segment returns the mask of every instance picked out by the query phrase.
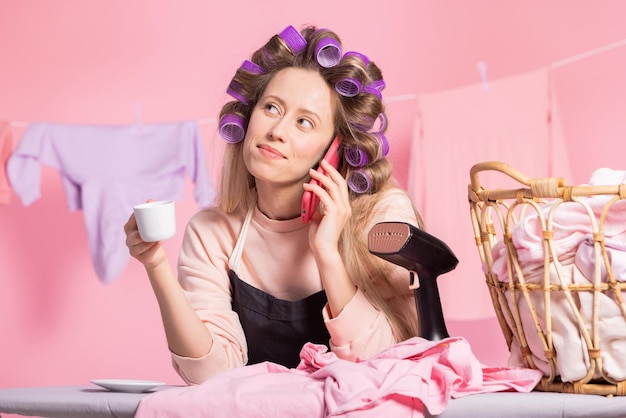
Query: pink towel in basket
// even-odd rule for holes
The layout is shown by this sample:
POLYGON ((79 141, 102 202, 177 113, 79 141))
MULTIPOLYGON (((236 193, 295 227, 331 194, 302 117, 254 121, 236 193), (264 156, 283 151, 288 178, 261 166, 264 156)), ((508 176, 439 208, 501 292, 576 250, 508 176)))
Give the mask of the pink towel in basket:
MULTIPOLYGON (((593 341, 593 333, 591 329, 591 321, 594 302, 592 292, 572 292, 572 297, 570 301, 563 292, 552 292, 550 298, 553 347, 557 354, 555 360, 561 380, 567 382, 579 380, 586 376, 590 363, 587 339, 581 335, 574 311, 580 310, 580 315, 586 326, 589 341, 593 341)), ((608 293, 602 293, 597 296, 600 319, 598 323, 598 345, 601 349, 604 374, 617 381, 626 380, 626 325, 620 308, 615 299, 615 295, 608 293)), ((548 376, 550 373, 550 365, 544 353, 544 346, 536 331, 532 315, 523 295, 519 292, 517 294, 520 316, 528 345, 531 351, 534 364, 548 376)), ((549 264, 549 281, 555 284, 588 284, 589 280, 582 274, 575 264, 571 263, 559 266, 558 272, 554 263, 549 264)), ((545 330, 544 311, 545 313, 544 296, 542 292, 530 292, 529 297, 538 316, 541 326, 545 330)), ((514 339, 510 350, 509 367, 521 367, 525 365, 518 342, 514 339)), ((528 283, 543 283, 543 270, 540 273, 526 277, 528 283)), ((601 378, 600 370, 595 369, 594 378, 601 378)), ((511 305, 511 293, 507 293, 507 297, 511 305)), ((515 329, 512 323, 510 328, 515 329)))
MULTIPOLYGON (((596 260, 591 219, 585 207, 576 202, 567 202, 556 206, 553 217, 553 240, 555 255, 548 266, 550 283, 561 285, 594 283, 596 260)), ((593 292, 572 292, 572 298, 568 299, 565 292, 552 292, 550 298, 553 344, 557 353, 556 362, 561 379, 567 382, 582 379, 586 374, 590 363, 588 352, 590 345, 587 341, 594 341, 591 327, 594 302, 593 292), (589 335, 582 337, 575 314, 579 310, 589 335)), ((606 375, 618 381, 626 380, 626 323, 615 295, 611 291, 597 295, 599 320, 597 329, 598 345, 602 349, 603 368, 606 375)), ((542 222, 537 213, 533 212, 512 227, 513 242, 524 279, 527 283, 542 284, 544 280, 544 258, 542 222)), ((626 201, 621 200, 614 203, 607 215, 604 227, 604 241, 614 277, 619 281, 626 281, 626 201)), ((534 321, 526 303, 521 300, 522 296, 518 293, 518 305, 527 340, 533 354, 533 360, 538 368, 549 375, 550 367, 544 353, 543 343, 535 330, 534 321)), ((626 182, 626 172, 604 168, 594 171, 588 185, 612 185, 626 182)), ((500 281, 508 281, 508 268, 506 250, 503 242, 499 241, 492 249, 493 270, 500 281)), ((587 203, 598 223, 604 206, 612 196, 598 195, 580 198, 587 203)), ((530 299, 540 319, 542 328, 546 330, 543 315, 545 309, 543 292, 531 292, 530 299)), ((524 365, 519 346, 516 341, 511 348, 510 366, 524 365)), ((553 204, 549 203, 540 209, 546 219, 553 204)), ((607 276, 606 269, 603 263, 600 270, 600 280, 606 282, 607 276)), ((594 378, 601 377, 600 370, 595 370, 594 378)))
MULTIPOLYGON (((552 220, 553 240, 556 257, 560 260, 571 260, 575 257, 581 243, 593 233, 590 216, 584 206, 576 202, 565 202, 555 207, 551 202, 541 207, 543 217, 546 221, 550 212, 554 208, 552 220)), ((517 252, 517 257, 524 273, 528 274, 543 269, 544 261, 543 236, 542 220, 534 210, 517 223, 512 229, 512 242, 517 252)), ((607 215, 604 227, 604 234, 606 238, 610 238, 615 251, 619 248, 619 243, 626 244, 626 199, 615 202, 607 215)), ((602 168, 593 172, 588 184, 592 186, 609 185, 614 185, 626 182, 626 172, 619 170, 613 170, 602 168)), ((493 269, 501 281, 506 281, 508 268, 506 262, 506 253, 504 244, 501 240, 492 248, 493 258, 493 269)), ((613 196, 598 195, 581 198, 591 209, 598 223, 603 209, 608 201, 613 196)), ((584 264, 581 268, 585 269, 584 264)))
MULTIPOLYGON (((549 70, 543 69, 491 82, 488 93, 478 84, 447 91, 420 95, 419 100, 420 116, 416 122, 409 175, 409 189, 425 221, 427 229, 447 243, 460 260, 458 267, 438 281, 446 317, 450 319, 468 319, 494 316, 492 305, 480 267, 480 260, 474 241, 467 200, 467 188, 470 168, 478 162, 492 160, 502 161, 515 167, 521 171, 539 176, 570 176, 569 165, 549 70)), ((485 176, 486 187, 490 188, 490 181, 497 180, 498 187, 507 187, 508 176, 495 174, 485 176)))

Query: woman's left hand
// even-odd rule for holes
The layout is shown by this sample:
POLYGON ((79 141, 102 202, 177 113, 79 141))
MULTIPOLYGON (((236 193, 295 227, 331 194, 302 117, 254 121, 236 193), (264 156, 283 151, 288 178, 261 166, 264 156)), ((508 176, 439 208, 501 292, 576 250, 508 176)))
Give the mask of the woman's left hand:
POLYGON ((320 205, 312 218, 309 233, 309 241, 311 249, 316 257, 330 251, 337 253, 339 238, 344 227, 351 214, 351 209, 347 182, 335 168, 323 159, 320 164, 326 174, 311 169, 309 173, 312 179, 319 181, 321 185, 304 184, 304 189, 312 192, 320 198, 320 205))

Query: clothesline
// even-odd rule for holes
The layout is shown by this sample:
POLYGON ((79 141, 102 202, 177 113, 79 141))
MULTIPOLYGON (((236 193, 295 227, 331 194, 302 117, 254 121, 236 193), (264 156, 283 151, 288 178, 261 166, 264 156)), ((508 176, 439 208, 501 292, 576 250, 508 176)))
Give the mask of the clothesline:
POLYGON ((622 46, 626 45, 626 38, 594 49, 589 51, 566 58, 555 62, 550 65, 551 68, 556 68, 573 63, 592 56, 615 49, 622 46))
MULTIPOLYGON (((552 68, 557 68, 603 53, 626 45, 626 38, 622 39, 582 53, 559 60, 549 65, 552 68)), ((389 103, 394 102, 413 100, 417 100, 418 94, 402 94, 385 98, 385 102, 389 103)), ((9 123, 11 127, 22 128, 28 126, 28 123, 20 121, 10 121, 9 123)), ((203 125, 217 122, 217 118, 205 118, 197 120, 198 124, 203 125)), ((479 71, 482 70, 481 75, 483 78, 483 84, 487 83, 486 76, 486 71, 484 63, 479 63, 479 71)))
MULTIPOLYGON (((549 65, 550 68, 557 68, 585 59, 626 45, 626 38, 582 53, 559 60, 549 65)), ((385 98, 385 103, 393 102, 415 100, 418 98, 418 94, 405 94, 401 95, 393 96, 385 98)), ((488 91, 488 81, 486 73, 486 63, 480 61, 477 65, 485 91, 488 91)))
MULTIPOLYGON (((588 51, 556 61, 548 66, 553 69, 565 66, 576 62, 626 45, 626 38, 588 51)), ((489 87, 487 73, 487 67, 486 63, 481 61, 477 63, 477 67, 480 74, 484 90, 489 92, 489 87)), ((413 100, 417 100, 418 96, 417 94, 403 94, 405 95, 392 96, 384 99, 386 103, 393 102, 413 100)))

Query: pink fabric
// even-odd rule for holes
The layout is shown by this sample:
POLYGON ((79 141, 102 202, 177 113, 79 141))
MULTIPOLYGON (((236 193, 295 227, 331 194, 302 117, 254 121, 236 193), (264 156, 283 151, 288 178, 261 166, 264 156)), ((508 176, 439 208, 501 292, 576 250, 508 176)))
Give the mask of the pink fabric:
MULTIPOLYGON (((571 382, 584 378, 590 368, 589 345, 581 334, 577 318, 573 310, 580 311, 580 315, 585 324, 589 339, 594 338, 592 328, 592 316, 595 303, 601 318, 595 331, 597 335, 597 345, 602 351, 602 370, 595 368, 593 378, 600 378, 602 373, 617 381, 623 381, 626 377, 626 323, 615 295, 611 292, 601 293, 595 301, 592 292, 578 292, 573 298, 574 310, 564 292, 552 292, 550 299, 550 308, 552 331, 552 344, 557 354, 555 360, 558 374, 563 382, 571 382)), ((544 343, 536 331, 536 327, 525 296, 517 291, 516 296, 520 314, 520 318, 535 366, 547 375, 551 374, 551 367, 545 355, 544 343)), ((553 262, 549 264, 549 283, 560 284, 589 284, 589 281, 571 261, 559 267, 558 272, 553 262)), ((543 292, 530 292, 529 298, 544 330, 544 316, 545 308, 543 292)), ((514 339, 510 349, 509 366, 522 366, 526 364, 518 342, 514 339)), ((543 283, 543 272, 526 278, 528 283, 543 283)), ((507 292, 507 298, 509 305, 513 304, 512 300, 513 294, 507 292)), ((515 329, 514 325, 510 324, 511 328, 515 329)))
MULTIPOLYGON (((548 68, 491 82, 487 93, 480 84, 419 96, 419 117, 416 122, 410 168, 409 189, 425 221, 427 230, 446 242, 460 259, 458 267, 438 280, 445 315, 450 319, 474 319, 494 316, 491 300, 485 286, 478 252, 474 241, 467 200, 467 188, 470 168, 476 163, 492 160, 502 161, 533 177, 557 176, 570 177, 568 158, 548 68)), ((481 176, 481 181, 487 188, 508 187, 507 176, 481 176)))
POLYGON ((423 417, 426 407, 431 414, 439 414, 445 409, 450 399, 483 392, 512 391, 528 392, 533 389, 543 374, 538 370, 503 368, 486 368, 474 357, 467 342, 461 338, 450 338, 435 342, 416 337, 391 347, 369 360, 353 362, 342 360, 322 346, 309 343, 302 348, 300 365, 294 370, 271 363, 263 363, 222 372, 200 385, 176 388, 153 393, 141 400, 135 418, 160 416, 164 418, 183 417, 229 417, 243 416, 268 417, 423 417))
MULTIPOLYGON (((516 223, 512 229, 512 244, 516 251, 521 270, 527 283, 543 284, 545 267, 542 226, 553 208, 552 223, 554 256, 548 266, 550 283, 561 285, 577 284, 586 285, 595 282, 596 258, 591 218, 584 205, 576 202, 566 202, 556 206, 550 202, 541 207, 542 218, 534 211, 516 223)), ((589 368, 588 345, 580 331, 578 321, 573 312, 579 310, 591 337, 597 338, 597 344, 602 350, 603 370, 606 375, 618 381, 626 379, 626 324, 615 294, 611 291, 598 294, 597 301, 592 292, 577 292, 573 297, 574 308, 563 292, 551 292, 550 307, 553 345, 557 353, 556 362, 561 380, 568 382, 583 379, 589 368), (601 318, 596 329, 592 331, 592 317, 595 305, 601 318)), ((605 247, 614 277, 619 281, 626 281, 626 201, 618 199, 607 213, 603 230, 605 247)), ((543 343, 536 331, 532 314, 519 292, 516 303, 520 308, 520 316, 535 365, 546 374, 550 374, 550 364, 546 358, 543 343)), ((500 281, 509 281, 509 265, 505 243, 501 240, 492 247, 493 271, 500 281)), ((590 185, 613 185, 626 182, 626 171, 603 169, 595 170, 589 181, 590 185)), ((612 196, 597 195, 578 199, 587 204, 598 225, 604 208, 612 196)), ((543 319, 545 309, 543 292, 531 292, 529 296, 535 310, 543 319)), ((509 364, 516 365, 525 365, 518 342, 513 342, 509 364)), ((598 279, 607 282, 606 268, 602 262, 598 279)), ((601 377, 600 370, 595 369, 594 378, 601 377)), ((509 304, 515 303, 511 300, 512 295, 508 294, 509 304)))
MULTIPOLYGON (((543 231, 543 224, 552 212, 553 243, 556 257, 561 261, 573 259, 582 248, 582 252, 578 257, 580 269, 586 272, 593 271, 593 265, 585 265, 585 260, 594 260, 594 256, 586 254, 590 251, 588 246, 580 247, 594 232, 590 216, 585 206, 576 202, 564 202, 555 207, 552 203, 541 206, 542 217, 534 211, 516 223, 512 230, 512 243, 515 247, 522 271, 526 274, 532 274, 538 270, 540 276, 544 266, 543 231)), ((603 232, 611 249, 610 253, 616 258, 616 265, 624 264, 620 250, 626 243, 626 200, 619 200, 612 205, 606 216, 603 232)), ((615 185, 626 182, 626 172, 618 170, 598 169, 591 176, 589 184, 594 186, 607 185, 615 185)), ((501 281, 508 281, 506 249, 501 241, 493 246, 493 270, 501 281)), ((591 209, 597 224, 607 203, 613 196, 596 195, 579 199, 591 209)), ((588 278, 593 282, 593 273, 588 278)))
POLYGON ((7 163, 13 148, 11 128, 6 121, 0 121, 0 204, 6 204, 10 203, 11 192, 6 167, 7 163))

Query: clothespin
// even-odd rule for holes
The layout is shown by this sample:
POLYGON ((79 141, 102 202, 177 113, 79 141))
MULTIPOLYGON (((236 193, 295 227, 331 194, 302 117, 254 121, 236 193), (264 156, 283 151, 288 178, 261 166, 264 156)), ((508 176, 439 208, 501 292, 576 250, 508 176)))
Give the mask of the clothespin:
POLYGON ((135 103, 134 104, 135 119, 136 125, 140 127, 142 125, 141 114, 141 103, 137 103, 139 102, 135 103))
POLYGON ((483 61, 481 61, 477 63, 477 67, 481 78, 483 89, 484 92, 489 92, 489 83, 487 73, 487 64, 483 61))

